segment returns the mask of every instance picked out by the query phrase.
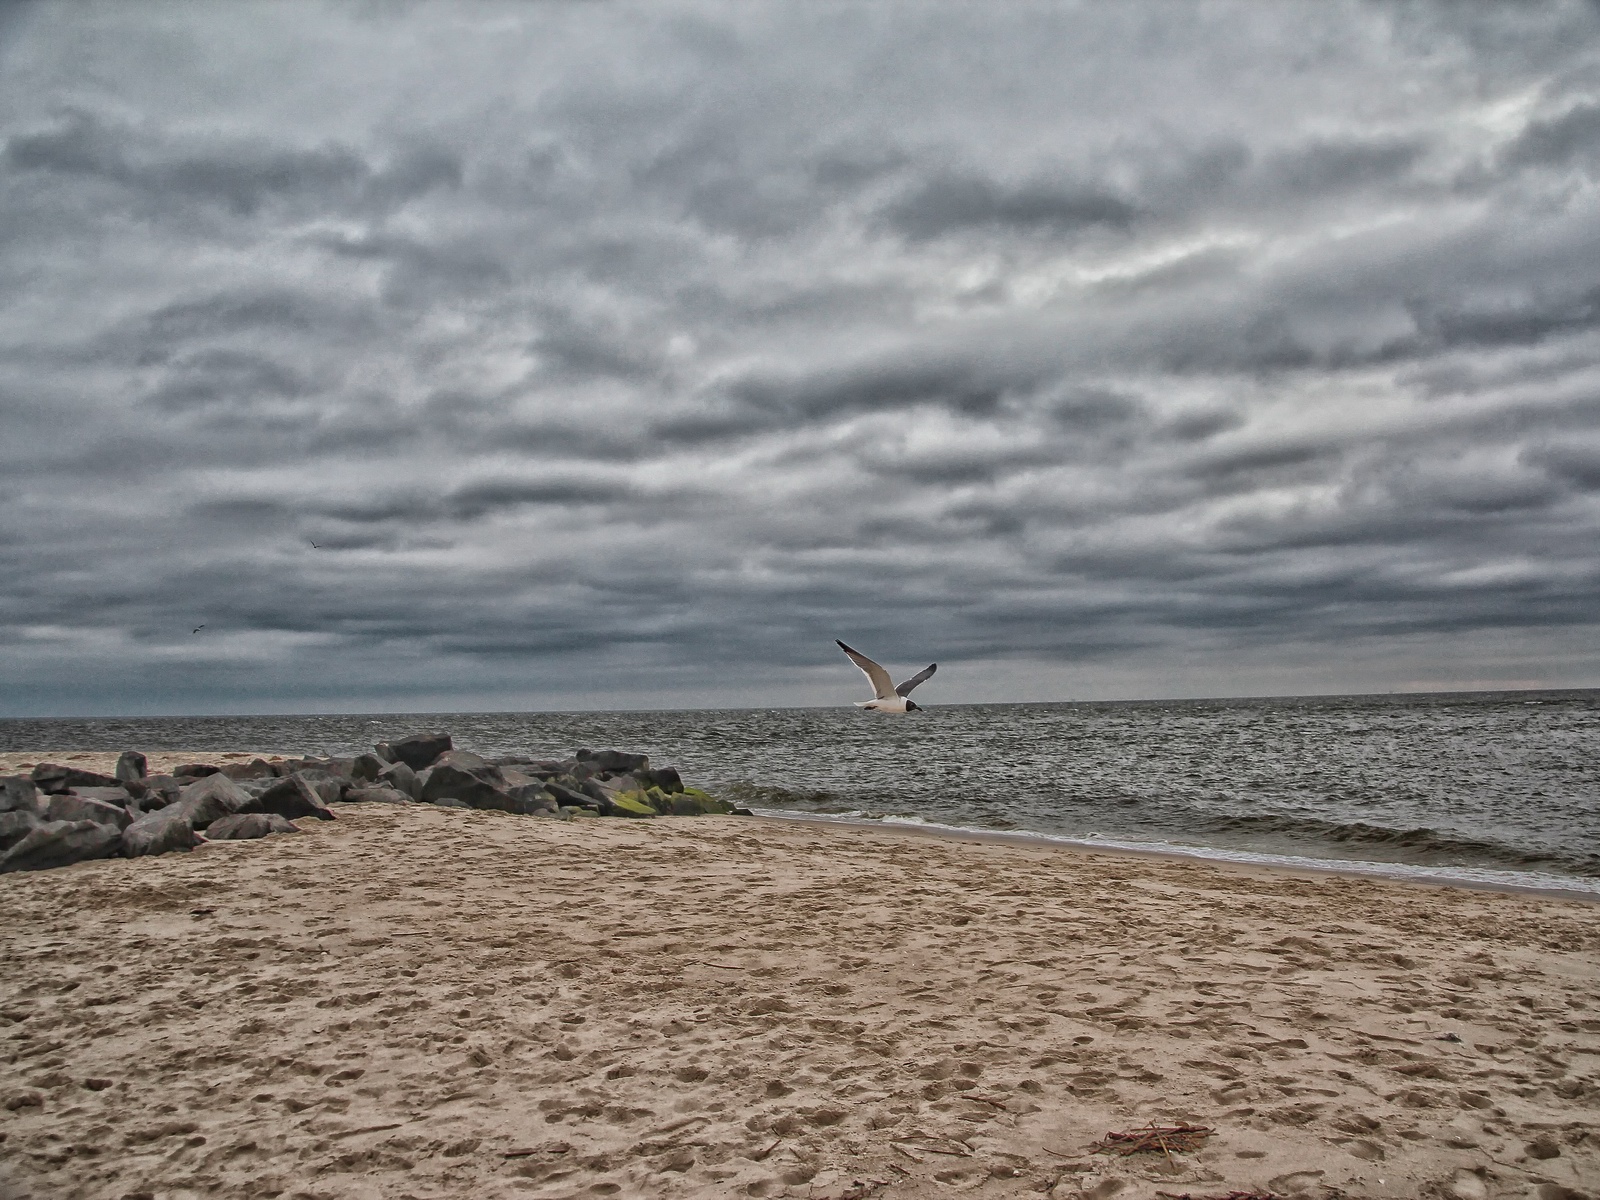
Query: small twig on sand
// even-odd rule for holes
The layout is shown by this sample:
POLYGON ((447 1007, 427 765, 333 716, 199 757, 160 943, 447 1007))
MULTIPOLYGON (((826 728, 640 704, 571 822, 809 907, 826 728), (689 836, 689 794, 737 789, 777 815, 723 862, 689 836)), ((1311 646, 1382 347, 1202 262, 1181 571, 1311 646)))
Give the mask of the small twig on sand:
POLYGON ((716 963, 703 960, 688 960, 688 965, 700 965, 717 969, 732 970, 745 970, 745 967, 738 965, 716 963))
POLYGON ((1098 1152, 1114 1153, 1125 1156, 1141 1152, 1161 1150, 1171 1162, 1171 1150, 1188 1151, 1196 1149, 1212 1134, 1212 1129, 1183 1122, 1176 1126, 1159 1127, 1152 1123, 1145 1128, 1124 1132, 1110 1132, 1093 1147, 1098 1152))
POLYGON ((955 1157, 971 1157, 973 1152, 970 1147, 953 1138, 942 1138, 920 1137, 890 1143, 900 1150, 906 1144, 925 1153, 931 1153, 955 1157))
POLYGON ((353 1129, 335 1133, 330 1136, 334 1139, 340 1139, 368 1133, 390 1130, 402 1127, 405 1122, 398 1122, 353 1129))
POLYGON ((1156 1132, 1154 1135, 1156 1141, 1168 1160, 1169 1164, 1174 1165, 1171 1152, 1165 1141, 1161 1132, 1156 1132))
POLYGON ((763 1161, 782 1143, 782 1138, 778 1138, 752 1156, 752 1160, 758 1162, 763 1161))

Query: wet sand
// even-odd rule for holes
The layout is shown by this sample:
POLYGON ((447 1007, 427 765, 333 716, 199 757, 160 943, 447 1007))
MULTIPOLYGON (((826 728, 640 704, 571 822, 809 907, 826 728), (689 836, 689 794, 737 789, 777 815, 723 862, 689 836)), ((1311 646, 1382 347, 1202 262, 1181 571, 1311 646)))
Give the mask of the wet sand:
POLYGON ((0 878, 0 1032, 0 1197, 548 1197, 637 1196, 1214 1196, 1252 1188, 1287 1196, 1571 1197, 1600 1191, 1600 907, 1564 900, 752 819, 546 820, 424 806, 349 806, 298 835, 0 878), (1093 1150, 1105 1133, 1182 1120, 1215 1130, 1198 1152, 1115 1157, 1093 1150))

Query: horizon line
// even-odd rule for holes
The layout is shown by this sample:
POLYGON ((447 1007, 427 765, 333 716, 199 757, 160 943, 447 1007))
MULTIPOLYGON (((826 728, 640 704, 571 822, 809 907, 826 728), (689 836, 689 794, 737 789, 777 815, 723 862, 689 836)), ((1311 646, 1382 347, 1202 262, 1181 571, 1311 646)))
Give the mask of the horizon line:
MULTIPOLYGON (((420 709, 357 711, 221 713, 94 713, 59 715, 0 715, 0 722, 47 721, 264 719, 268 718, 539 715, 561 715, 672 712, 843 711, 843 704, 793 705, 753 705, 720 707, 465 709, 420 709)), ((1439 689, 1393 689, 1388 691, 1283 693, 1236 696, 1170 696, 1037 700, 956 702, 926 706, 925 711, 952 708, 1006 707, 1073 705, 1188 703, 1245 703, 1265 701, 1505 695, 1519 693, 1569 693, 1600 692, 1600 686, 1509 686, 1493 688, 1439 689)))

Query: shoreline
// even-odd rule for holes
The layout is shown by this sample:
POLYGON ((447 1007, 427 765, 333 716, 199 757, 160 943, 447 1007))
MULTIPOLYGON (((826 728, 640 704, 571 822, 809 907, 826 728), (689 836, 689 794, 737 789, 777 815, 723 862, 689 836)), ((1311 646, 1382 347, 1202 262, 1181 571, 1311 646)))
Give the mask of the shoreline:
POLYGON ((11 1053, 0 1061, 1 1192, 58 1196, 314 1193, 352 1197, 778 1196, 910 1200, 952 1189, 987 1198, 1206 1196, 1250 1188, 1301 1199, 1578 1195, 1600 1172, 1600 937, 1591 906, 1567 900, 1241 868, 1190 860, 907 834, 907 829, 726 817, 553 821, 425 805, 349 805, 298 834, 2 877, 0 1017, 11 1053), (1094 1150, 1107 1132, 1184 1121, 1212 1130, 1197 1150, 1119 1158, 1094 1150))
POLYGON ((1063 851, 1143 857, 1300 876, 1367 879, 1404 885, 1451 888, 1515 895, 1532 895, 1600 905, 1600 880, 1588 886, 1567 888, 1553 885, 1564 877, 1544 876, 1553 886, 1452 874, 1457 871, 1512 875, 1534 875, 1538 873, 1467 867, 1441 867, 1362 860, 1337 860, 1202 847, 1184 847, 1166 843, 1147 846, 1115 839, 1093 839, 1021 830, 991 830, 901 819, 875 819, 769 809, 756 810, 756 819, 852 828, 902 831, 921 836, 966 841, 1049 847, 1063 851))
MULTIPOLYGON (((1600 905, 1600 880, 1510 869, 1394 863, 1375 860, 1333 859, 1167 843, 1143 844, 1129 840, 1076 837, 1031 830, 991 830, 901 818, 878 819, 791 810, 759 809, 756 819, 854 828, 903 830, 919 836, 1049 847, 1061 850, 1197 862, 1295 875, 1361 878, 1406 884, 1547 897, 1600 905)), ((110 774, 119 752, 74 750, 70 751, 0 751, 0 775, 25 773, 37 762, 57 762, 110 774)), ((163 750, 146 752, 152 775, 189 762, 248 762, 257 758, 272 762, 293 756, 287 753, 248 751, 163 750)))

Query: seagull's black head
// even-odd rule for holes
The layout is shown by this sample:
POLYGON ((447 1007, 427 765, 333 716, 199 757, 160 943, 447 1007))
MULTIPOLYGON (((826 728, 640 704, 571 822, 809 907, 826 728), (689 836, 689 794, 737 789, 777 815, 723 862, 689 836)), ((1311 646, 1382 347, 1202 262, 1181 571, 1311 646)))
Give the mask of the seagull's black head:
POLYGON ((923 711, 921 707, 908 699, 906 703, 906 712, 923 711))

